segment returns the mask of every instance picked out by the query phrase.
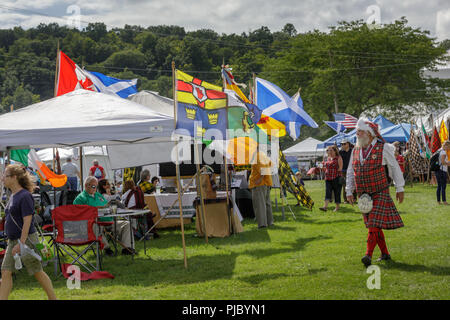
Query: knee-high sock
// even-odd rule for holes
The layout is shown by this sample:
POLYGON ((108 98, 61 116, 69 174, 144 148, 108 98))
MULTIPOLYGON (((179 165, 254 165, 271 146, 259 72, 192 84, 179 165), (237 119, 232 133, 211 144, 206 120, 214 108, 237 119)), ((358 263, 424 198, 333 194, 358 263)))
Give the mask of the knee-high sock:
POLYGON ((382 254, 389 254, 385 240, 384 234, 382 230, 383 229, 379 229, 379 230, 377 233, 377 243, 379 247, 382 254))
POLYGON ((377 232, 380 229, 376 228, 369 228, 369 231, 367 241, 367 248, 366 255, 372 257, 373 251, 375 247, 377 244, 377 232))

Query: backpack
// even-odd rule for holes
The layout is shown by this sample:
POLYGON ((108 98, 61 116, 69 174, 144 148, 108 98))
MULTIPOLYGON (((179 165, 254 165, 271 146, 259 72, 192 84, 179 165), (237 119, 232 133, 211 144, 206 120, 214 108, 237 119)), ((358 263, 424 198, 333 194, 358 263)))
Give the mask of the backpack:
POLYGON ((102 172, 99 167, 96 167, 95 171, 94 172, 94 176, 98 179, 100 179, 102 176, 102 172))
POLYGON ((430 170, 433 171, 438 171, 440 170, 440 166, 439 161, 440 150, 439 150, 431 157, 430 162, 430 170))

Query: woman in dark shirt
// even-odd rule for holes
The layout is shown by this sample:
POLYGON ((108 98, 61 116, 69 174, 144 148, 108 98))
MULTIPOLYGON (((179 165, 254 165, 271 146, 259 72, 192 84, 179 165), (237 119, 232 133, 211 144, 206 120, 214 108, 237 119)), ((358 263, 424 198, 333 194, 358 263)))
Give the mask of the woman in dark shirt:
POLYGON ((326 189, 325 201, 324 206, 318 209, 326 211, 329 203, 332 199, 332 193, 334 193, 334 197, 336 206, 333 212, 337 212, 339 210, 339 206, 341 202, 341 185, 339 182, 339 178, 342 174, 343 162, 342 158, 339 154, 338 147, 334 145, 327 148, 327 161, 324 162, 325 173, 326 189))
MULTIPOLYGON (((12 289, 12 274, 15 270, 14 254, 21 254, 21 248, 20 243, 24 244, 34 250, 39 240, 36 230, 33 224, 34 205, 34 201, 31 193, 35 186, 33 178, 22 165, 14 164, 7 167, 2 177, 3 182, 5 187, 11 190, 11 195, 5 211, 6 215, 5 232, 8 239, 8 244, 1 268, 2 278, 0 288, 0 299, 3 300, 7 299, 12 289)), ((34 275, 46 293, 50 300, 56 299, 51 280, 43 270, 40 260, 29 254, 21 256, 22 264, 27 268, 29 275, 34 275)))

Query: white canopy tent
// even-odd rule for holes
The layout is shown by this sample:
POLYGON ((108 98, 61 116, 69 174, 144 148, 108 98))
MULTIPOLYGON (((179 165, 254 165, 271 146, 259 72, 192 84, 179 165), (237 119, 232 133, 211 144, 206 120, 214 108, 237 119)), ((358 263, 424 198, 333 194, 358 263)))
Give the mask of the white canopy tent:
POLYGON ((174 116, 174 108, 173 99, 168 98, 160 95, 157 92, 144 90, 133 95, 128 98, 129 100, 148 107, 152 110, 169 116, 173 118, 174 116))
POLYGON ((6 150, 6 148, 66 147, 81 146, 95 146, 169 141, 174 128, 173 118, 163 114, 153 111, 146 107, 125 99, 101 93, 84 90, 77 90, 67 94, 38 103, 29 106, 0 116, 0 150, 6 150))
MULTIPOLYGON (((66 162, 67 158, 71 157, 73 163, 77 165, 80 170, 81 166, 83 169, 82 177, 87 177, 89 174, 89 170, 92 165, 94 160, 97 160, 100 166, 102 166, 105 170, 105 174, 107 179, 114 180, 114 170, 112 170, 106 146, 98 147, 100 146, 89 146, 83 148, 83 166, 80 165, 79 152, 79 148, 57 148, 61 162, 61 166, 66 162)), ((51 167, 53 163, 53 148, 47 148, 36 151, 39 157, 47 166, 51 167)))
POLYGON ((286 156, 297 156, 299 160, 304 160, 313 159, 322 156, 325 150, 324 148, 317 149, 317 145, 323 143, 323 142, 314 138, 310 137, 301 142, 283 151, 286 156))

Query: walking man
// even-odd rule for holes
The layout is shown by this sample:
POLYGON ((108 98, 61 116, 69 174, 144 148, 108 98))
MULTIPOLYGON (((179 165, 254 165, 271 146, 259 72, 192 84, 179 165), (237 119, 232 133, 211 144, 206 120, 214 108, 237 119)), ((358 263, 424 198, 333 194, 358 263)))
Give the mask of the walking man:
POLYGON ((365 224, 368 229, 367 248, 366 254, 361 260, 367 268, 371 263, 373 251, 376 245, 380 247, 381 257, 376 261, 387 260, 391 259, 385 240, 384 234, 382 229, 396 229, 404 226, 401 218, 389 193, 389 185, 387 173, 385 169, 386 164, 388 168, 389 176, 393 179, 396 190, 396 199, 402 204, 404 197, 404 179, 400 168, 394 156, 394 147, 390 144, 385 143, 378 130, 378 126, 370 121, 363 119, 359 119, 356 127, 357 131, 356 133, 357 139, 356 145, 352 153, 347 171, 347 182, 346 189, 347 199, 352 205, 355 200, 353 194, 355 188, 359 198, 363 194, 369 195, 373 202, 370 212, 363 214, 365 224))

